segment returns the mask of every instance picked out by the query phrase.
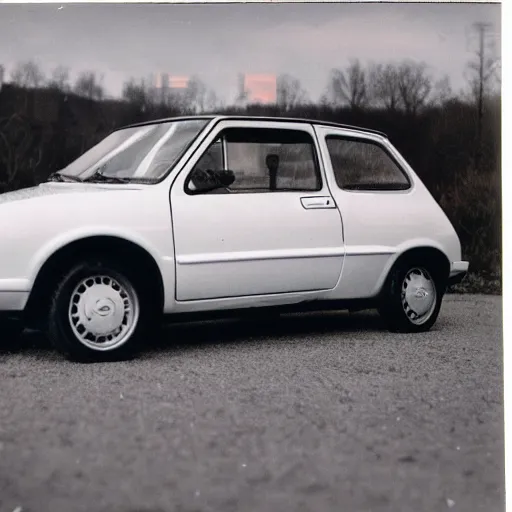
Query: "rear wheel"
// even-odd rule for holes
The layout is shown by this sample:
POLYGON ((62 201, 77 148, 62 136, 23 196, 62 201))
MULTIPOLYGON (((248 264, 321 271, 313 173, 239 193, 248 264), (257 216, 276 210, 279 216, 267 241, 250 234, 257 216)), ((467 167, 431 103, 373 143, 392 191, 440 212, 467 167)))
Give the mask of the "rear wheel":
POLYGON ((421 332, 428 331, 435 323, 439 314, 446 284, 439 271, 434 267, 424 262, 410 262, 405 261, 400 263, 392 270, 384 288, 380 303, 379 312, 387 324, 390 330, 396 332, 421 332))
POLYGON ((56 349, 69 359, 85 362, 105 360, 119 360, 131 357, 136 353, 144 339, 156 322, 156 305, 150 289, 139 276, 144 273, 134 271, 100 257, 77 263, 59 283, 52 298, 49 315, 48 330, 49 337, 56 349))

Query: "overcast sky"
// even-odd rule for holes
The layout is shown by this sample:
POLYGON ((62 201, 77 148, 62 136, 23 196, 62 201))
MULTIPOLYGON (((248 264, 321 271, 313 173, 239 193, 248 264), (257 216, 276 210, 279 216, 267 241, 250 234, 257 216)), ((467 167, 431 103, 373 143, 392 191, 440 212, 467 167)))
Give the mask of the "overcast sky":
POLYGON ((199 74, 225 100, 230 101, 234 96, 237 85, 237 73, 289 73, 299 78, 314 101, 324 92, 329 69, 345 66, 350 58, 358 58, 365 62, 384 62, 409 58, 426 62, 434 76, 448 74, 455 91, 464 86, 464 69, 476 42, 470 38, 472 23, 480 21, 493 23, 495 32, 500 38, 501 8, 500 4, 337 4, 200 4, 196 5, 128 4, 66 4, 24 5, 0 4, 0 63, 6 68, 7 79, 16 62, 34 59, 48 72, 57 65, 65 65, 75 71, 91 69, 104 74, 104 84, 111 95, 120 95, 124 81, 130 77, 143 77, 153 72, 167 72, 177 75, 199 74))

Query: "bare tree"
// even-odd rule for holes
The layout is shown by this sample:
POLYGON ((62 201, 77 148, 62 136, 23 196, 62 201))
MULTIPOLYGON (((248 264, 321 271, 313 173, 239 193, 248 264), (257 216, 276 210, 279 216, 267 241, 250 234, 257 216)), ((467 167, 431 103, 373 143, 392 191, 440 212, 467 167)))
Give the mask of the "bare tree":
POLYGON ((191 111, 195 113, 199 113, 215 109, 217 105, 218 101, 216 93, 210 88, 197 76, 192 76, 188 82, 186 90, 183 96, 183 102, 184 100, 183 108, 188 111, 191 111))
POLYGON ((49 88, 57 89, 63 91, 68 91, 70 88, 69 81, 69 77, 70 73, 68 68, 64 66, 57 66, 52 72, 51 78, 48 83, 49 88))
POLYGON ((248 92, 245 86, 245 74, 239 74, 238 79, 238 88, 237 95, 235 99, 235 105, 239 107, 244 107, 247 103, 249 97, 248 92))
POLYGON ((220 102, 216 92, 212 89, 209 89, 206 99, 206 111, 210 112, 215 110, 216 109, 220 106, 220 102))
POLYGON ((104 94, 103 86, 101 85, 101 81, 93 71, 85 71, 80 73, 76 81, 74 87, 74 91, 79 95, 91 99, 96 100, 100 100, 103 98, 104 94))
POLYGON ((307 93, 302 87, 300 81, 296 78, 288 74, 283 74, 277 77, 276 100, 277 105, 286 111, 305 103, 307 100, 307 93))
POLYGON ((11 74, 11 81, 21 87, 28 88, 39 88, 44 82, 45 76, 42 70, 34 61, 28 61, 17 64, 11 74))
POLYGON ((162 106, 171 107, 177 108, 181 110, 183 108, 185 101, 185 94, 183 89, 178 90, 178 91, 168 87, 153 88, 150 95, 155 104, 158 104, 162 106))
POLYGON ((0 118, 0 192, 18 188, 25 183, 33 184, 34 177, 38 167, 41 163, 43 155, 43 147, 41 143, 37 141, 34 130, 30 123, 29 119, 24 116, 15 113, 9 117, 0 118))
POLYGON ((139 112, 147 112, 153 109, 161 109, 162 107, 176 112, 189 113, 199 113, 214 110, 219 103, 216 93, 205 84, 200 78, 193 76, 188 81, 185 87, 181 88, 163 87, 156 86, 153 79, 137 81, 133 78, 124 83, 122 96, 125 101, 136 107, 139 112))
POLYGON ((400 108, 400 93, 397 67, 393 64, 382 65, 382 64, 372 65, 369 72, 368 85, 368 93, 373 104, 382 107, 389 111, 394 111, 400 108))
POLYGON ((148 107, 150 103, 150 99, 148 91, 142 79, 138 84, 135 79, 131 78, 129 81, 124 83, 123 87, 122 96, 124 100, 137 108, 140 112, 144 112, 148 107))
MULTIPOLYGON (((137 86, 139 91, 138 93, 139 97, 145 96, 146 108, 155 107, 158 105, 167 105, 171 104, 170 98, 171 94, 163 88, 155 86, 155 77, 152 75, 144 79, 140 80, 137 86)), ((133 81, 131 82, 134 84, 137 82, 133 81)))
POLYGON ((454 98, 454 94, 451 85, 449 77, 447 75, 435 82, 432 90, 430 102, 433 105, 441 106, 446 104, 449 101, 454 98))
POLYGON ((341 103, 348 104, 351 109, 362 109, 368 105, 368 98, 367 75, 366 71, 361 64, 359 60, 355 59, 350 61, 350 63, 346 70, 334 69, 331 71, 328 84, 327 97, 331 102, 337 104, 341 103))
POLYGON ((400 99, 403 107, 406 113, 414 115, 423 107, 427 100, 432 89, 432 78, 428 75, 426 64, 412 61, 404 61, 399 66, 397 70, 398 89, 400 94, 400 99))
POLYGON ((182 106, 187 110, 197 113, 203 112, 205 110, 206 98, 208 92, 205 84, 197 77, 193 76, 188 81, 186 89, 181 96, 182 106))
POLYGON ((474 32, 477 36, 478 42, 474 59, 468 63, 468 78, 471 94, 477 106, 478 117, 477 128, 477 138, 475 148, 475 168, 479 171, 481 164, 482 142, 482 130, 484 111, 484 100, 490 91, 493 79, 500 83, 500 75, 501 65, 500 60, 496 57, 494 49, 494 36, 492 32, 492 25, 485 23, 474 23, 473 28, 474 32))

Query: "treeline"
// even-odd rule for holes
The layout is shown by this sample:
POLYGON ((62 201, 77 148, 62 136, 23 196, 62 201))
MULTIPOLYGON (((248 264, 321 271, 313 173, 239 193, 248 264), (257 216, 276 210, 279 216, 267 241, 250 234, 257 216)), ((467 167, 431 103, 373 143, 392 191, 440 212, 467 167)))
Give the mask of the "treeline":
MULTIPOLYGON (((331 71, 321 102, 313 104, 297 79, 288 75, 278 77, 276 105, 246 105, 246 98, 238 98, 232 106, 222 105, 213 91, 198 78, 193 77, 187 90, 178 96, 152 88, 147 80, 130 80, 125 84, 122 99, 110 99, 105 96, 101 80, 92 72, 81 73, 73 85, 69 85, 69 74, 65 68, 57 68, 49 79, 32 63, 20 64, 0 90, 0 193, 43 182, 51 172, 62 168, 112 130, 123 125, 144 120, 205 112, 274 116, 304 117, 357 125, 384 131, 417 172, 451 219, 461 239, 464 255, 476 271, 497 272, 501 265, 501 98, 490 86, 490 72, 486 76, 477 65, 465 94, 453 94, 446 79, 435 82, 424 64, 409 61, 366 67, 353 60, 346 68, 331 71)), ((491 70, 496 64, 485 61, 485 70, 491 70)))

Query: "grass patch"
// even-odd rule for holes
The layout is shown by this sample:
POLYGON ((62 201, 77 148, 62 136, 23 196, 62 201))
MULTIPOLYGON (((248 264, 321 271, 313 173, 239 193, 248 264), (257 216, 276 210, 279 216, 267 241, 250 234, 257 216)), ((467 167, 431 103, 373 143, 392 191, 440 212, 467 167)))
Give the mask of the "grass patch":
POLYGON ((498 295, 502 295, 502 281, 500 273, 472 273, 470 272, 461 283, 448 288, 447 293, 460 294, 477 294, 498 295))

